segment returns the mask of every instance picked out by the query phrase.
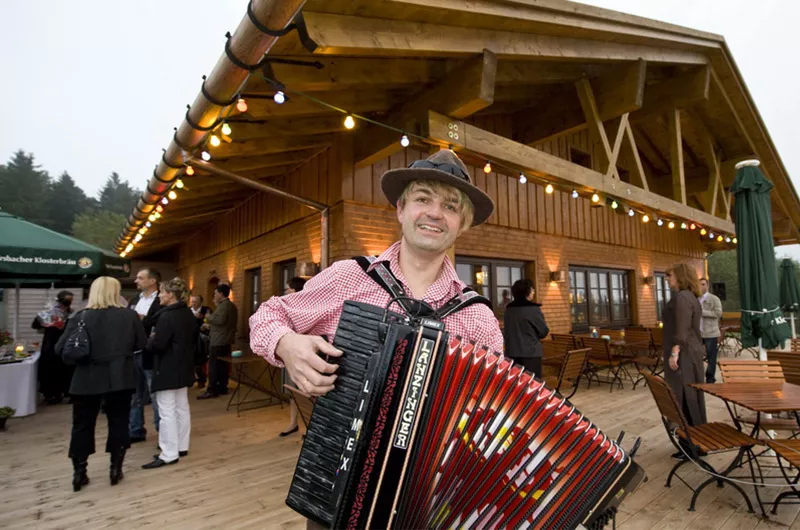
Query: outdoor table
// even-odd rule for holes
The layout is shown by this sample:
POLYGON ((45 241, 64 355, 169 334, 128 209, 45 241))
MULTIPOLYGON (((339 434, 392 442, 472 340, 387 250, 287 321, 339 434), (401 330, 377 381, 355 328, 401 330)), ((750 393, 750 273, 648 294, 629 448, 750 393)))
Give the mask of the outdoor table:
POLYGON ((37 375, 40 352, 36 352, 24 361, 14 363, 0 364, 0 407, 8 406, 16 409, 15 417, 29 416, 36 413, 37 399, 37 375))
POLYGON ((249 354, 240 357, 224 356, 218 356, 219 360, 231 364, 236 382, 236 386, 229 399, 226 410, 235 405, 238 417, 244 405, 256 405, 247 409, 247 410, 281 404, 285 401, 275 383, 275 374, 279 369, 268 363, 261 357, 249 354), (243 369, 247 364, 262 364, 263 368, 254 379, 243 369), (248 396, 254 389, 268 396, 264 398, 247 400, 248 396), (264 374, 268 374, 268 387, 263 386, 260 382, 264 374), (241 387, 244 380, 248 388, 243 396, 241 387))
MULTIPOLYGON (((761 414, 768 414, 784 412, 793 413, 800 429, 800 385, 782 382, 736 383, 691 384, 690 386, 714 396, 723 400, 737 428, 741 431, 741 424, 737 419, 730 406, 731 403, 750 410, 756 413, 756 420, 750 436, 755 438, 760 428, 761 414)), ((763 514, 767 517, 759 494, 759 487, 754 487, 756 497, 763 514)))

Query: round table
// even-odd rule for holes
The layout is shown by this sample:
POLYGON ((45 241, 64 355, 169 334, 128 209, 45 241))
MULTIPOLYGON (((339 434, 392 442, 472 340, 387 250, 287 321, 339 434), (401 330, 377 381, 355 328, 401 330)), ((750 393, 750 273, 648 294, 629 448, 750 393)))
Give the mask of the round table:
POLYGON ((22 362, 5 364, 0 364, 0 407, 8 406, 16 409, 15 417, 27 416, 36 413, 37 397, 37 371, 40 352, 35 352, 32 356, 22 362))

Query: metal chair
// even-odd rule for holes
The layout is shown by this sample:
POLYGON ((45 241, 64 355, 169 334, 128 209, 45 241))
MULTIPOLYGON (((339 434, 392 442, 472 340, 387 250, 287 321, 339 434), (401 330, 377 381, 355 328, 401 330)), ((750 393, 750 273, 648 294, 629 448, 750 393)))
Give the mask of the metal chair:
POLYGON ((654 347, 652 334, 650 329, 640 328, 642 329, 628 329, 625 336, 626 348, 628 352, 632 354, 631 361, 641 376, 635 380, 633 386, 634 390, 643 379, 641 374, 648 370, 651 375, 658 375, 662 370, 660 371, 662 355, 654 347))
POLYGON ((598 383, 606 383, 610 384, 610 392, 613 391, 613 387, 616 381, 622 389, 623 385, 620 375, 624 361, 613 356, 608 343, 605 339, 588 337, 583 337, 582 342, 584 347, 590 349, 589 356, 587 374, 590 389, 592 378, 596 379, 598 383), (609 377, 605 379, 600 379, 599 372, 602 370, 609 370, 609 377))
POLYGON ((779 362, 782 369, 785 380, 790 383, 800 385, 800 351, 788 351, 768 350, 767 355, 768 359, 779 362))
POLYGON ((689 511, 694 511, 697 498, 702 490, 714 481, 722 488, 724 482, 736 489, 744 498, 750 512, 754 511, 751 501, 742 488, 727 476, 742 463, 743 458, 747 453, 751 476, 754 476, 752 448, 761 442, 746 435, 727 424, 714 422, 690 427, 672 390, 661 377, 643 374, 647 382, 657 406, 662 416, 662 420, 670 440, 677 449, 688 454, 689 458, 712 475, 695 489, 675 473, 690 460, 684 459, 674 465, 667 478, 665 486, 671 487, 672 478, 676 477, 693 491, 689 511), (703 459, 703 455, 733 450, 738 450, 735 458, 724 470, 718 471, 703 459))

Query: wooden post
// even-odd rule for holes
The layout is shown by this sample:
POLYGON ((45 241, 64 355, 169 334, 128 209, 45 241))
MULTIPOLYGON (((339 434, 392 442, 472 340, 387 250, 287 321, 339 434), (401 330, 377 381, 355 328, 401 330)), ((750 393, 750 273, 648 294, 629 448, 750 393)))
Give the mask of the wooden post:
POLYGON ((672 178, 672 198, 677 201, 683 204, 687 204, 683 154, 683 150, 681 129, 680 112, 678 108, 673 108, 668 112, 669 129, 670 155, 672 178))

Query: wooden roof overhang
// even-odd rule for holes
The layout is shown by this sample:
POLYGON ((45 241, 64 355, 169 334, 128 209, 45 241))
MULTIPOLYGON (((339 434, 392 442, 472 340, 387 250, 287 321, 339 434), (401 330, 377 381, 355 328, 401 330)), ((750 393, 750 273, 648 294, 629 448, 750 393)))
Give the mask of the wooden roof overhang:
MULTIPOLYGON (((429 144, 445 144, 440 125, 458 119, 471 129, 473 142, 446 141, 469 156, 484 156, 567 185, 622 195, 637 206, 665 215, 691 219, 718 231, 733 233, 729 188, 737 161, 756 157, 777 189, 772 195, 775 241, 780 244, 800 242, 800 200, 721 36, 561 0, 310 0, 304 3, 297 29, 279 38, 262 34, 247 14, 229 42, 236 56, 251 65, 263 59, 260 69, 252 73, 236 66, 223 54, 203 88, 220 104, 241 93, 248 101, 248 111, 240 114, 232 105, 214 105, 201 92, 188 114, 195 124, 212 126, 223 112, 233 128, 232 141, 210 149, 215 165, 248 177, 268 182, 287 173, 329 146, 343 127, 340 113, 290 91, 304 92, 329 104, 423 136, 429 144), (565 133, 586 130, 601 145, 599 170, 589 170, 535 150, 532 146, 565 133), (482 130, 471 123, 479 116, 499 116, 511 125, 501 134, 482 130), (627 149, 635 168, 623 177, 614 164, 627 149), (290 97, 282 106, 272 102, 276 87, 267 78, 284 84, 290 97)), ((187 189, 134 249, 138 256, 171 246, 253 195, 247 187, 200 172, 183 179, 187 189)), ((178 176, 184 152, 173 140, 119 239, 117 250, 122 251, 178 176)), ((356 164, 368 164, 400 149, 396 132, 363 123, 353 134, 356 164)), ((252 0, 252 16, 272 29, 287 26, 303 1, 252 0)), ((196 130, 185 120, 175 135, 183 148, 203 145, 209 133, 196 130)))

